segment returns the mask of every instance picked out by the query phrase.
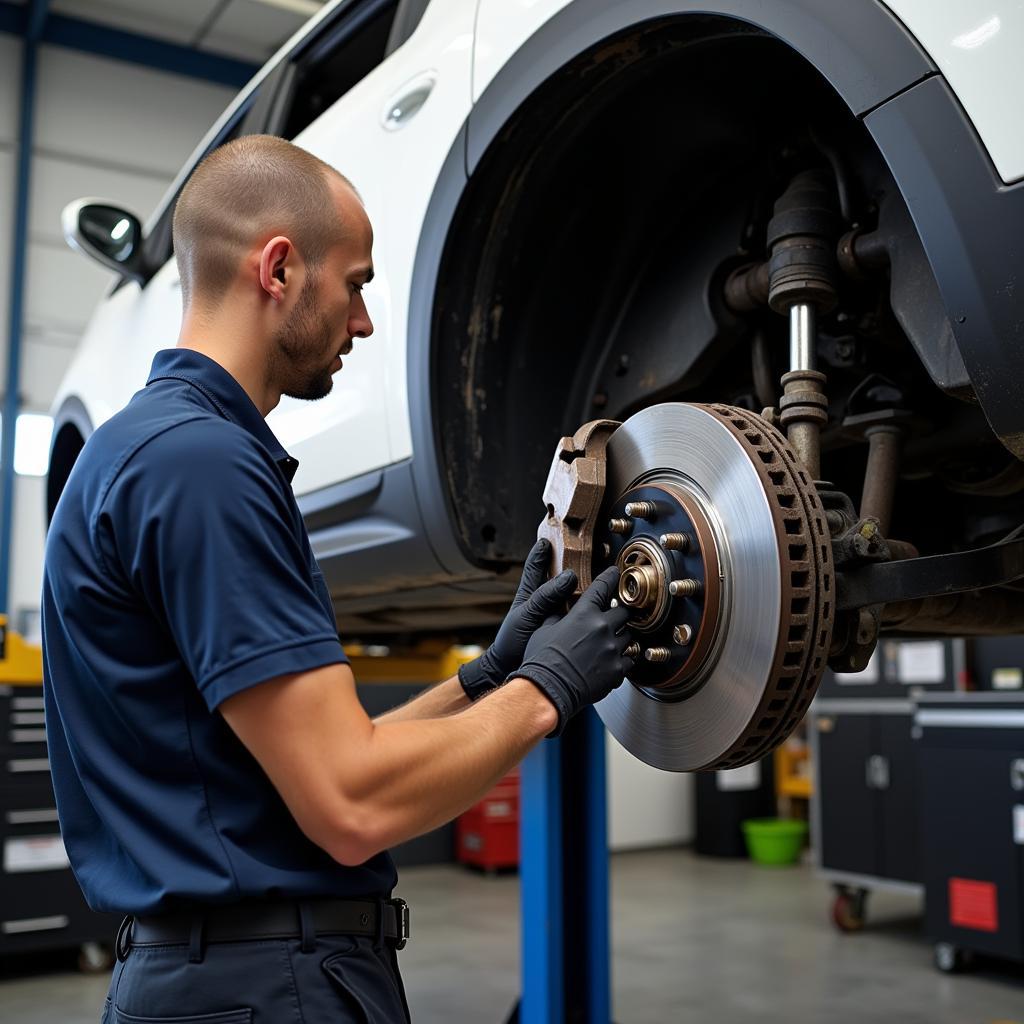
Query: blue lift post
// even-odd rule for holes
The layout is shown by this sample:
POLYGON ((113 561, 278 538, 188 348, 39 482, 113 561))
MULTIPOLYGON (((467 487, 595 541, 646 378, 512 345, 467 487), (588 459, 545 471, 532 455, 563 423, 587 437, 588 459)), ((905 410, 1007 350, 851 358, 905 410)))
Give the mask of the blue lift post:
POLYGON ((521 763, 521 800, 520 865, 521 898, 521 1001, 512 1018, 522 1024, 611 1024, 611 995, 605 739, 604 725, 592 707, 572 720, 560 739, 544 741, 521 763))
POLYGON ((24 13, 24 39, 22 63, 17 164, 14 203, 13 251, 11 265, 5 393, 0 431, 0 580, 0 613, 7 614, 8 608, 15 473, 13 464, 17 418, 20 407, 20 375, 28 237, 28 229, 38 48, 47 13, 47 0, 33 0, 24 13))

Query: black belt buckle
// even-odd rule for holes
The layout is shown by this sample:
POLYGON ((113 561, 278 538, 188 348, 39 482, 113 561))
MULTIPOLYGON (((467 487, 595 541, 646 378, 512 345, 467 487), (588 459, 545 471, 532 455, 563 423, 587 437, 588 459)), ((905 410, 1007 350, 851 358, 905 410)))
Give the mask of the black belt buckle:
POLYGON ((400 898, 391 898, 387 902, 395 911, 397 934, 394 948, 401 951, 407 944, 410 934, 410 912, 407 902, 400 898))

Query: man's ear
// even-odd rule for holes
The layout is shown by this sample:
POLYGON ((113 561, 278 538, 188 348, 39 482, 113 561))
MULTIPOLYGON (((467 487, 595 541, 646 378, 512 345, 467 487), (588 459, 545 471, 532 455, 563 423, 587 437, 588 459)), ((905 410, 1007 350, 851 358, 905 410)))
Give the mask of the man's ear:
POLYGON ((293 244, 285 236, 276 236, 267 242, 260 254, 259 274, 260 284, 265 293, 274 301, 279 302, 284 298, 292 277, 295 272, 296 253, 293 244))

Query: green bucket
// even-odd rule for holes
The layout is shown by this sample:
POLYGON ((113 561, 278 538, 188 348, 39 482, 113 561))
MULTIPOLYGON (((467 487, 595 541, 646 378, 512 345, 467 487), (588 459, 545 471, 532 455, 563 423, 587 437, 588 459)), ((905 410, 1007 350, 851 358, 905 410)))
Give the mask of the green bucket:
POLYGON ((777 819, 749 819, 741 823, 749 854, 756 863, 764 865, 787 865, 795 863, 799 858, 807 832, 807 823, 799 820, 777 819))

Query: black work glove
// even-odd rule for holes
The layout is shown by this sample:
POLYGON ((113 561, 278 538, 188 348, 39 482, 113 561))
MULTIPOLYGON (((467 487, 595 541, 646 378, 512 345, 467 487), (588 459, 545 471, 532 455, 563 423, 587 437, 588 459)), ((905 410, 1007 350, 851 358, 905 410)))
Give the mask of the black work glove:
POLYGON ((537 685, 553 703, 559 715, 558 727, 549 735, 558 736, 570 718, 585 706, 598 702, 621 683, 636 663, 622 652, 634 639, 628 624, 629 611, 625 606, 609 607, 616 594, 620 571, 613 565, 599 575, 567 615, 547 623, 535 632, 527 644, 522 665, 512 672, 508 678, 523 677, 537 685))
POLYGON ((541 538, 534 545, 527 558, 517 593, 492 645, 478 658, 460 667, 458 673, 459 681, 470 700, 475 700, 504 682, 507 676, 521 663, 528 641, 533 633, 550 615, 564 611, 565 604, 576 587, 576 574, 568 570, 547 581, 550 558, 550 542, 541 538))

